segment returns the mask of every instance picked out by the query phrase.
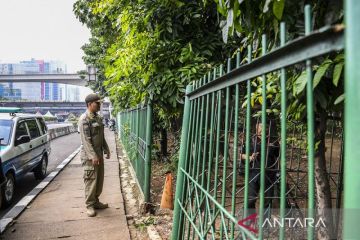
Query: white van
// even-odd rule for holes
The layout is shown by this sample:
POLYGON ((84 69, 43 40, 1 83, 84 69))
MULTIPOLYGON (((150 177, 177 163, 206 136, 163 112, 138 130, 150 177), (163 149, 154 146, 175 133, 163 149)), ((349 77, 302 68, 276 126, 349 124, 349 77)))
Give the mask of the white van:
POLYGON ((47 132, 47 128, 44 120, 41 116, 12 113, 1 113, 6 111, 0 108, 0 175, 0 180, 4 180, 1 185, 1 189, 2 205, 6 207, 12 202, 14 194, 16 180, 23 175, 29 172, 33 172, 36 179, 42 179, 46 177, 48 160, 51 148, 50 147, 50 140, 47 132))

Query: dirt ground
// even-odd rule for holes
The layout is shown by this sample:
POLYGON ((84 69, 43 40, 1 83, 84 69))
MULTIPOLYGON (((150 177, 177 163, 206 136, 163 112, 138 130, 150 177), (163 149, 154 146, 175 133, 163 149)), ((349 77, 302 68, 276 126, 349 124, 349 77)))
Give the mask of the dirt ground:
MULTIPOLYGON (((162 239, 171 239, 171 233, 173 221, 173 211, 166 209, 160 209, 161 198, 165 182, 165 174, 164 169, 168 169, 167 168, 168 163, 162 162, 154 162, 153 160, 152 171, 151 194, 151 199, 155 206, 155 212, 154 216, 156 220, 155 227, 162 239)), ((173 196, 175 193, 176 181, 173 173, 173 180, 172 184, 173 196)))
MULTIPOLYGON (((166 209, 160 209, 160 205, 165 179, 166 169, 169 169, 168 163, 155 161, 152 162, 151 195, 151 205, 146 205, 143 200, 144 198, 132 173, 132 167, 125 153, 118 142, 117 150, 120 164, 121 180, 121 186, 125 203, 125 210, 131 237, 131 239, 139 239, 143 240, 152 239, 162 239, 166 240, 171 238, 172 222, 173 211, 166 209), (158 235, 149 236, 148 231, 149 226, 157 232, 158 235)), ((173 195, 175 192, 175 186, 176 182, 173 178, 173 195)))

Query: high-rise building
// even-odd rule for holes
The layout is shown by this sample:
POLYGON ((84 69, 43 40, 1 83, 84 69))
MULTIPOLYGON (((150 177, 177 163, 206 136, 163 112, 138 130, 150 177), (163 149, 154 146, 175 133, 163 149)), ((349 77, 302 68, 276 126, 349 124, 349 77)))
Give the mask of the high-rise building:
POLYGON ((13 65, 11 64, 0 64, 0 74, 2 75, 6 75, 13 74, 13 65))
POLYGON ((68 85, 62 85, 62 100, 75 102, 79 102, 80 100, 80 88, 76 86, 68 85))
MULTIPOLYGON (((0 84, 0 96, 2 96, 4 95, 4 88, 5 88, 3 84, 0 84)), ((1 100, 1 97, 0 98, 1 100)))
POLYGON ((59 98, 60 92, 59 88, 59 84, 55 83, 53 83, 52 86, 52 100, 56 101, 60 100, 59 98))
MULTIPOLYGON (((7 83, 9 84, 4 83, 2 84, 0 84, 0 98, 4 98, 14 100, 21 99, 21 90, 15 87, 13 83, 7 83)), ((16 68, 14 65, 15 64, 10 64, 6 63, 4 64, 0 64, 0 74, 5 75, 9 75, 14 73, 14 67, 19 70, 19 67, 16 68)))
POLYGON ((39 62, 43 62, 43 60, 36 60, 32 58, 30 61, 20 61, 20 63, 19 65, 21 66, 22 70, 23 73, 20 74, 25 74, 40 73, 40 66, 39 62))
POLYGON ((0 99, 15 100, 20 100, 21 98, 21 90, 19 89, 11 89, 5 84, 0 84, 0 99))

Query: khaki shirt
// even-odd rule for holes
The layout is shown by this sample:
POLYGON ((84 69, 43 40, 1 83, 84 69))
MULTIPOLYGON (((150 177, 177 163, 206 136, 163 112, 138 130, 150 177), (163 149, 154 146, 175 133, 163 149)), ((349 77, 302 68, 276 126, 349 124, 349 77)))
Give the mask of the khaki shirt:
POLYGON ((96 158, 101 159, 103 158, 103 153, 109 153, 109 149, 104 136, 104 126, 102 121, 102 117, 98 114, 86 111, 80 118, 78 123, 80 134, 82 144, 81 151, 81 158, 82 162, 89 160, 92 160, 96 158))

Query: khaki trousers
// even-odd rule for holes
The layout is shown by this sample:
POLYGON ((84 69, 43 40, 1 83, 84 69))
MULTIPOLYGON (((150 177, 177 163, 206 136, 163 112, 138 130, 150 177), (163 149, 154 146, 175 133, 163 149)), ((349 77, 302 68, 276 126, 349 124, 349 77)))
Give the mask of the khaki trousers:
POLYGON ((104 161, 102 160, 99 165, 94 165, 93 166, 92 161, 86 161, 84 165, 84 172, 85 194, 85 203, 87 208, 90 207, 94 207, 94 206, 98 201, 99 203, 99 197, 102 192, 104 179, 104 161))

